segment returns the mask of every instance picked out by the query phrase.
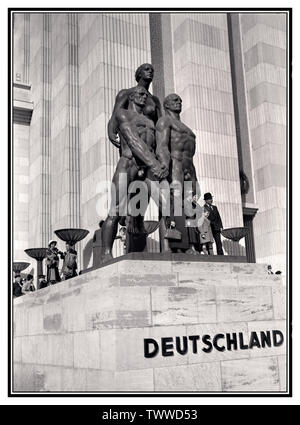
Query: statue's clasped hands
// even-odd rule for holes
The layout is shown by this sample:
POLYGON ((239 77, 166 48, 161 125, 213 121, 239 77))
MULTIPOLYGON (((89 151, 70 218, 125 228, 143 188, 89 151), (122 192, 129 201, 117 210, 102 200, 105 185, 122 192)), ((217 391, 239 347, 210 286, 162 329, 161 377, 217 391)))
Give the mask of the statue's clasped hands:
POLYGON ((169 171, 165 165, 161 165, 158 161, 153 165, 152 169, 153 175, 160 180, 166 177, 169 173, 169 171))

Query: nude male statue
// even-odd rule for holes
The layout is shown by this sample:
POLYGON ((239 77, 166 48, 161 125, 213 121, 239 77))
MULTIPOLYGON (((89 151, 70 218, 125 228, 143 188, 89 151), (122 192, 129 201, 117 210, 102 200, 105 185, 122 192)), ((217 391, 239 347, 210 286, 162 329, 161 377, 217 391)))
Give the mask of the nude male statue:
POLYGON ((165 111, 165 116, 159 119, 156 126, 156 145, 157 143, 156 153, 158 160, 167 168, 171 170, 170 177, 171 182, 178 181, 183 185, 184 181, 189 181, 193 182, 193 186, 195 193, 198 185, 196 171, 193 162, 193 158, 196 148, 195 135, 190 128, 180 121, 180 114, 182 110, 182 99, 176 94, 170 94, 165 99, 163 104, 165 111))
POLYGON ((121 218, 120 211, 120 206, 124 201, 124 196, 127 197, 128 188, 129 184, 135 181, 138 177, 143 179, 150 189, 150 180, 160 180, 166 177, 168 173, 168 169, 158 161, 155 155, 155 126, 153 122, 143 114, 143 108, 145 107, 148 96, 148 91, 143 87, 139 85, 132 89, 129 95, 129 103, 127 109, 121 108, 116 111, 114 119, 120 135, 121 149, 121 156, 118 162, 112 181, 115 187, 116 192, 115 201, 116 199, 115 212, 111 209, 102 227, 102 243, 103 251, 102 262, 105 262, 112 258, 112 247, 117 231, 118 223, 121 218), (126 187, 121 187, 125 179, 118 179, 121 175, 127 177, 125 183, 126 187))
MULTIPOLYGON (((170 242, 170 248, 172 244, 179 249, 187 249, 188 245, 186 236, 186 215, 190 217, 195 211, 190 208, 191 203, 188 199, 196 198, 200 191, 199 185, 197 179, 195 167, 193 163, 193 158, 196 148, 196 137, 192 130, 180 120, 180 114, 182 110, 182 99, 176 94, 170 94, 165 99, 163 103, 165 111, 165 115, 159 119, 156 125, 156 155, 159 161, 170 171, 168 179, 170 183, 180 183, 183 192, 174 189, 172 200, 171 225, 175 226, 182 232, 182 241, 177 243, 170 242), (182 208, 178 217, 174 217, 174 200, 177 199, 182 208), (188 195, 183 193, 184 189, 184 182, 191 182, 191 191, 188 195), (182 195, 186 195, 187 197, 185 204, 182 195)), ((189 228, 189 239, 194 230, 189 228)))

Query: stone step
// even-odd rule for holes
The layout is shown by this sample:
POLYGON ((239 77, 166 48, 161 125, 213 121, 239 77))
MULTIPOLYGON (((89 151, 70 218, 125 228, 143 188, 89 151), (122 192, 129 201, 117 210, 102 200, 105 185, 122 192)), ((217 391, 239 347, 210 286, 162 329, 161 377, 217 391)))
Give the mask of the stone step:
MULTIPOLYGON (((120 257, 105 265, 95 269, 91 268, 84 271, 83 275, 87 273, 91 274, 97 270, 106 274, 115 272, 132 273, 139 274, 145 272, 149 273, 153 272, 166 273, 181 271, 188 269, 195 271, 200 271, 214 272, 219 271, 226 272, 239 273, 249 275, 256 274, 267 275, 267 264, 239 262, 232 263, 228 261, 221 261, 230 257, 228 256, 211 256, 218 259, 215 261, 208 260, 208 256, 199 256, 185 255, 184 260, 174 260, 174 255, 168 259, 167 256, 162 254, 160 260, 155 259, 153 254, 147 258, 146 257, 129 259, 127 258, 130 254, 127 255, 120 257)), ((182 254, 178 254, 179 258, 182 258, 182 254)), ((242 257, 234 257, 238 259, 242 257)))
MULTIPOLYGON (((211 262, 198 262, 194 261, 190 262, 144 260, 124 260, 99 268, 95 269, 64 282, 36 291, 31 299, 34 304, 44 303, 47 300, 53 301, 65 291, 70 292, 82 291, 86 284, 90 285, 94 285, 101 291, 109 288, 120 287, 191 287, 196 288, 204 286, 229 287, 258 286, 283 287, 285 283, 285 279, 278 275, 268 275, 266 271, 266 266, 262 264, 211 262)), ((23 297, 15 299, 15 305, 23 301, 23 297)))

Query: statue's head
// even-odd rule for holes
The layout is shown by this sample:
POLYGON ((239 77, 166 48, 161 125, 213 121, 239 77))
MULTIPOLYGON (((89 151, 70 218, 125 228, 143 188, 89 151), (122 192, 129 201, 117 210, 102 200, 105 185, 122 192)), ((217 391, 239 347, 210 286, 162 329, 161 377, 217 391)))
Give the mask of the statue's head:
POLYGON ((133 88, 129 95, 129 101, 130 101, 142 107, 145 106, 148 95, 148 91, 143 87, 142 86, 138 86, 134 88, 133 88))
POLYGON ((164 99, 163 106, 166 111, 168 110, 181 113, 182 107, 182 100, 179 95, 178 95, 174 93, 170 94, 164 99))
POLYGON ((149 81, 151 82, 153 80, 154 70, 153 66, 150 64, 147 63, 140 65, 137 69, 135 73, 135 78, 138 83, 142 77, 145 81, 149 81))

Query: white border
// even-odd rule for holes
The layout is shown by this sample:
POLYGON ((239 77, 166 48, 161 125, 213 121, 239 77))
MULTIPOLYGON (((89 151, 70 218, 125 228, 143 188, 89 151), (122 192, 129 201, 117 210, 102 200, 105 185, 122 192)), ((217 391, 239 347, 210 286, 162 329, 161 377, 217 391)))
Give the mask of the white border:
MULTIPOLYGON (((57 397, 7 398, 7 270, 7 241, 3 240, 1 248, 0 257, 3 262, 4 278, 2 283, 0 332, 1 338, 0 369, 0 404, 24 404, 28 405, 45 404, 49 405, 68 404, 104 405, 111 404, 132 405, 147 404, 151 405, 156 404, 187 404, 198 405, 221 404, 225 405, 230 404, 236 405, 241 404, 298 404, 300 399, 299 378, 299 368, 297 360, 299 356, 299 313, 298 302, 293 302, 294 328, 293 343, 294 347, 293 362, 294 398, 275 398, 217 397, 183 397, 132 397, 105 397, 101 398, 77 397, 57 397)), ((7 225, 7 105, 7 68, 3 65, 0 69, 0 80, 2 84, 2 108, 1 112, 2 126, 5 130, 2 140, 1 158, 3 162, 1 166, 2 197, 6 202, 2 202, 1 215, 1 223, 6 232, 7 225)), ((294 1, 286 1, 283 5, 282 1, 266 1, 262 3, 256 0, 250 5, 245 3, 242 7, 267 7, 271 8, 280 7, 293 7, 293 39, 295 44, 293 48, 294 66, 294 74, 293 83, 294 87, 293 102, 294 111, 298 111, 297 102, 298 84, 295 77, 298 71, 296 44, 295 40, 299 40, 298 3, 294 1)), ((32 0, 29 5, 20 4, 16 2, 12 5, 5 1, 1 3, 0 15, 1 23, 1 58, 7 64, 7 7, 41 7, 40 1, 32 0)), ((183 4, 178 2, 152 0, 151 7, 196 7, 225 7, 227 5, 211 0, 207 6, 198 1, 187 1, 183 4)), ((112 0, 108 1, 90 1, 87 7, 125 7, 124 3, 112 0)), ((43 7, 66 7, 73 8, 86 6, 77 1, 67 1, 63 3, 53 0, 50 5, 43 4, 43 7)), ((294 187, 293 201, 294 205, 294 211, 298 211, 298 200, 296 199, 297 179, 300 167, 296 168, 297 161, 293 161, 294 167, 293 183, 294 187)), ((297 121, 295 118, 293 136, 293 158, 298 158, 299 150, 297 139, 298 131, 297 121)), ((299 300, 299 285, 294 277, 293 294, 294 300, 299 300)), ((294 232, 294 251, 295 265, 297 259, 296 242, 299 237, 298 230, 295 225, 294 232)), ((141 1, 130 1, 126 7, 141 7, 141 1)), ((231 1, 229 7, 241 8, 241 1, 231 1)))

